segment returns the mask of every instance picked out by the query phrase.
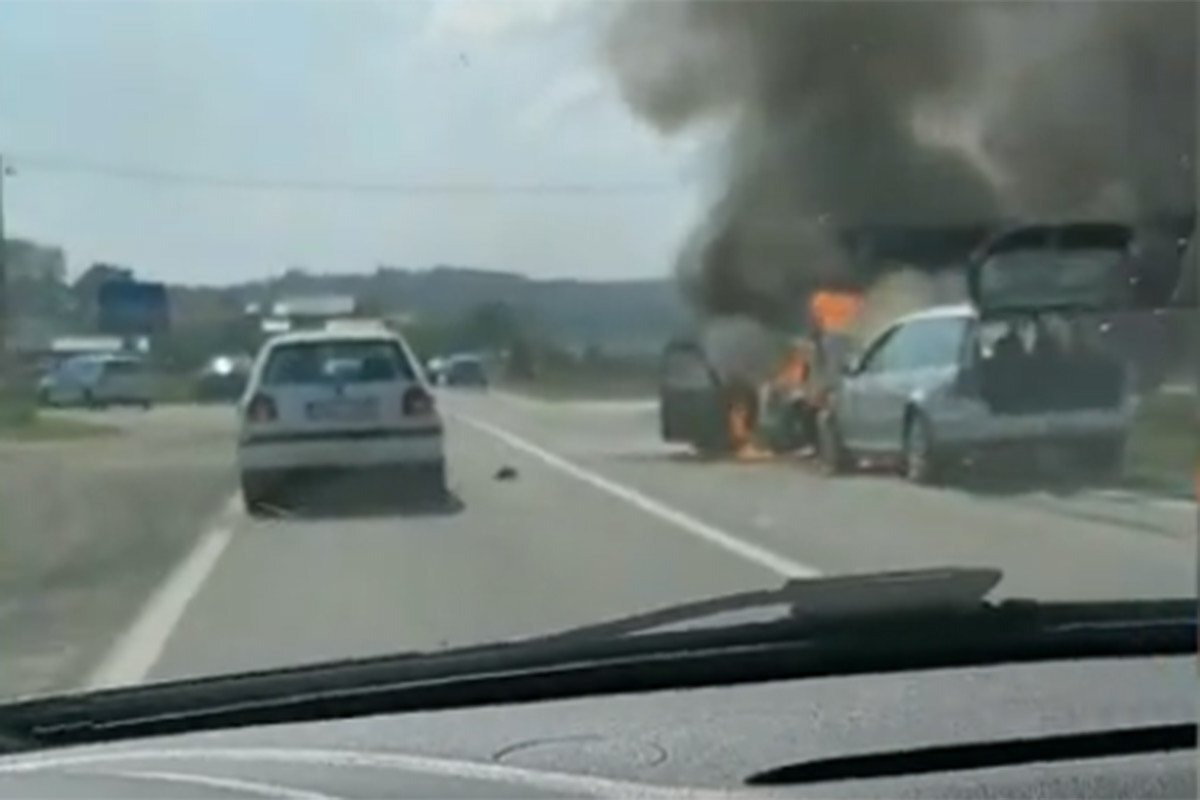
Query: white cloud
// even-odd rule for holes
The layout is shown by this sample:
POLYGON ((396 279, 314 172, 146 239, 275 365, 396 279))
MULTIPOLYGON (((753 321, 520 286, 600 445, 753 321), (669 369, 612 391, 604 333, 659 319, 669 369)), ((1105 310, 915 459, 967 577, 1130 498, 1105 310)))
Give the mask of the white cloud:
POLYGON ((612 7, 596 0, 528 0, 524 2, 442 3, 435 7, 441 36, 463 36, 454 48, 425 42, 432 4, 159 3, 144 14, 123 4, 7 4, 0 0, 0 72, 13 79, 0 82, 0 126, 8 155, 43 153, 71 160, 266 180, 365 183, 466 183, 497 186, 492 194, 251 191, 170 182, 143 183, 93 175, 26 170, 10 183, 6 209, 12 233, 64 245, 75 269, 96 258, 127 264, 148 275, 194 283, 237 281, 298 264, 333 271, 368 269, 381 262, 413 266, 448 263, 509 268, 533 275, 610 277, 664 273, 695 201, 696 181, 669 142, 629 114, 597 54, 598 19, 612 7), (617 191, 530 195, 505 191, 505 185, 548 184, 615 186, 617 191), (203 114, 168 89, 182 85, 204 96, 203 114), (486 44, 466 44, 466 36, 495 37, 486 44))
POLYGON ((456 46, 488 44, 517 35, 539 33, 561 23, 591 4, 594 0, 435 0, 426 22, 425 37, 430 43, 456 46))

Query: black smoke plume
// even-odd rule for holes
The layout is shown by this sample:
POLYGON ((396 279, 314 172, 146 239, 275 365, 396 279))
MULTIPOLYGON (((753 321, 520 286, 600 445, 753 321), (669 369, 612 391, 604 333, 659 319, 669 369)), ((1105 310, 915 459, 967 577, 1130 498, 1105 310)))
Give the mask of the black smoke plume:
POLYGON ((615 17, 605 50, 628 106, 666 135, 713 120, 727 129, 721 185, 706 217, 697 226, 676 264, 683 287, 702 312, 711 315, 746 314, 769 324, 794 319, 799 303, 817 285, 867 286, 896 266, 862 251, 844 233, 869 229, 909 230, 990 225, 1003 216, 1068 215, 1102 208, 1104 198, 1121 197, 1113 214, 1157 213, 1188 204, 1194 193, 1196 5, 1189 3, 1063 3, 1050 29, 1035 3, 798 0, 686 0, 682 2, 631 2, 615 17), (969 112, 980 125, 976 152, 922 135, 917 120, 948 111, 969 112))
POLYGON ((1041 9, 1027 9, 1012 30, 1013 41, 1029 37, 1033 28, 1061 28, 1058 46, 1018 67, 1014 84, 985 120, 983 146, 1001 169, 1002 189, 1010 207, 1030 216, 1101 215, 1136 221, 1194 212, 1196 191, 1195 152, 1197 132, 1197 15, 1200 3, 1150 2, 1055 3, 1041 9))

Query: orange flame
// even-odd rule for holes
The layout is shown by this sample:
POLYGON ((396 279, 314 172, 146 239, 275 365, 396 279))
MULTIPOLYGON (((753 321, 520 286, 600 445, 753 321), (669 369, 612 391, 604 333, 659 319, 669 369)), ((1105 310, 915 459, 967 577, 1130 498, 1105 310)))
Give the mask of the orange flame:
POLYGON ((809 366, 809 355, 801 345, 794 345, 789 350, 779 369, 773 379, 776 386, 780 388, 796 387, 802 385, 807 378, 809 366))
POLYGON ((750 423, 750 415, 749 410, 744 402, 739 400, 732 403, 728 414, 729 437, 734 450, 739 451, 750 444, 751 440, 750 423))
POLYGON ((847 292, 839 292, 822 290, 813 294, 810 300, 810 313, 815 323, 823 330, 840 333, 850 327, 860 314, 864 302, 862 294, 847 292))
POLYGON ((751 409, 747 401, 739 398, 732 401, 729 407, 727 421, 729 438, 734 457, 737 461, 752 461, 768 459, 772 454, 758 445, 754 439, 751 409))

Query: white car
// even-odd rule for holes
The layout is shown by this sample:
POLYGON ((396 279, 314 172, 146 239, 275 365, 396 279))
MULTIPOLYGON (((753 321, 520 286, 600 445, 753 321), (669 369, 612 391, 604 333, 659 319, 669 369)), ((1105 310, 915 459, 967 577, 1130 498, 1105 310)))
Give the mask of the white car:
POLYGON ((154 402, 154 381, 145 361, 135 356, 112 354, 78 355, 65 360, 43 378, 38 385, 39 400, 45 405, 60 406, 82 406, 92 408, 100 408, 112 405, 133 405, 148 409, 154 402))
POLYGON ((415 488, 440 495, 446 490, 443 426, 429 386, 411 349, 400 336, 382 327, 373 329, 301 332, 285 334, 269 341, 258 354, 239 408, 238 462, 244 499, 248 511, 259 513, 285 488, 290 476, 313 471, 393 470, 405 484, 396 488, 415 488))

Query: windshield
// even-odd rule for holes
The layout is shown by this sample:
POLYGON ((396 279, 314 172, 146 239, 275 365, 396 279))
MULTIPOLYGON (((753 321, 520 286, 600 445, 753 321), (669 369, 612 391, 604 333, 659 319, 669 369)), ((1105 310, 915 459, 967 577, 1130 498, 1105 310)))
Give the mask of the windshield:
POLYGON ((1138 296, 1183 297, 1194 284, 1196 3, 1028 3, 729 0, 441 0, 255 3, 90 1, 0 4, 0 700, 545 637, 686 603, 773 589, 787 581, 934 568, 998 571, 990 597, 1081 601, 1196 596, 1196 352, 1194 308, 1127 308, 1133 264, 1168 283, 1183 266, 1190 284, 1138 296), (1120 238, 1053 238, 1040 227, 1080 223, 1120 238), (982 265, 981 285, 1000 305, 972 302, 968 269, 982 265), (1038 234, 986 249, 1004 231, 1027 225, 1038 234))

